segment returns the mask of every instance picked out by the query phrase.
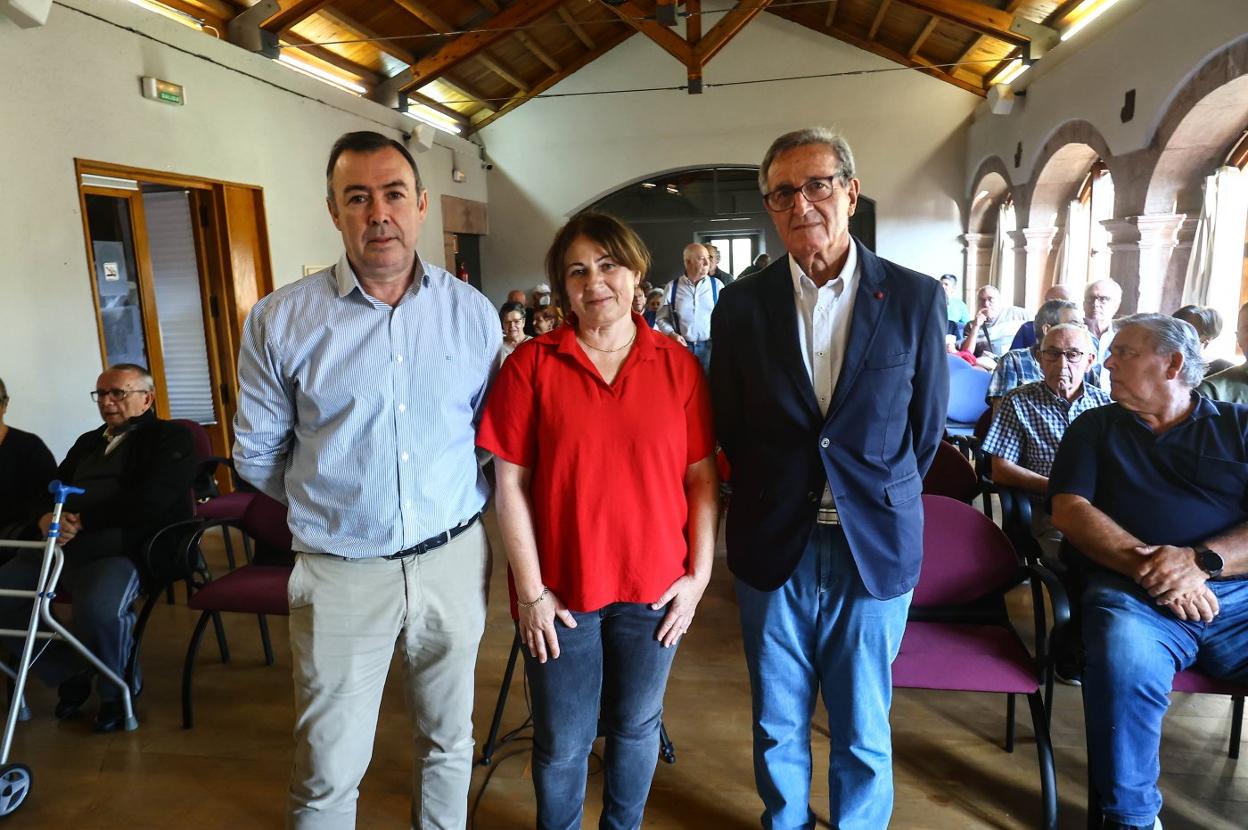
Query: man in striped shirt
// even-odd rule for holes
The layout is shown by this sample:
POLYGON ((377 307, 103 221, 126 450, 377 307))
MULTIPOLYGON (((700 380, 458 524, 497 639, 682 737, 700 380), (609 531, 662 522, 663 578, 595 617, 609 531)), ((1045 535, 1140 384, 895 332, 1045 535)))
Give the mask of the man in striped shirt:
POLYGON ((501 334, 493 306, 471 286, 418 258, 416 248, 428 201, 414 161, 402 144, 374 132, 343 135, 332 149, 327 170, 328 209, 346 250, 336 266, 283 287, 256 304, 246 322, 239 358, 240 390, 234 456, 239 474, 269 496, 286 503, 297 557, 288 588, 296 711, 296 750, 288 803, 289 829, 354 828, 358 787, 371 758, 381 696, 396 643, 401 656, 416 757, 410 826, 424 830, 465 827, 471 766, 473 679, 478 644, 484 628, 489 556, 479 517, 489 491, 475 456, 475 430, 498 358, 501 334))

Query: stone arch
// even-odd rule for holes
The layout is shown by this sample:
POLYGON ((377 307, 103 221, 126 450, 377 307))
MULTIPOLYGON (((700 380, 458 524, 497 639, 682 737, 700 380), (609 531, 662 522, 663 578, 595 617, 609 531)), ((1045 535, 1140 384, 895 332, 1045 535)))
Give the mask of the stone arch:
POLYGON ((1060 227, 1061 208, 1073 198, 1087 173, 1098 157, 1109 167, 1111 177, 1116 181, 1126 180, 1120 164, 1111 152, 1107 143, 1093 125, 1084 120, 1071 120, 1057 127, 1042 145, 1032 169, 1038 171, 1032 179, 1027 214, 1027 226, 1033 228, 1060 227))
POLYGON ((985 159, 980 165, 971 181, 971 186, 966 196, 967 207, 965 213, 967 220, 966 228, 968 233, 992 233, 995 229, 995 211, 989 209, 998 206, 1006 195, 1015 196, 1015 190, 1007 167, 1000 157, 994 155, 985 159), (986 191, 987 196, 979 196, 986 191))

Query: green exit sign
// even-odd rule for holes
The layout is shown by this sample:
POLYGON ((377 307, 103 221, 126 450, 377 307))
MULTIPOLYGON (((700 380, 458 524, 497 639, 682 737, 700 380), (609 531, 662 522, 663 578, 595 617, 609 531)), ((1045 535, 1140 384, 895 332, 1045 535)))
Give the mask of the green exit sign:
POLYGON ((150 99, 181 106, 185 104, 185 91, 183 86, 167 81, 144 75, 141 79, 141 87, 143 96, 150 99))

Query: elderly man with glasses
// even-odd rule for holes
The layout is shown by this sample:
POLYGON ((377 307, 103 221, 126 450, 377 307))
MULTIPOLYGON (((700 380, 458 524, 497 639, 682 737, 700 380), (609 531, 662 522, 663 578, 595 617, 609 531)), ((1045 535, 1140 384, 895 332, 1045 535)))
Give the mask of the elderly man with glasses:
MULTIPOLYGON (((130 655, 135 618, 133 604, 140 590, 140 575, 136 561, 146 541, 160 528, 192 517, 191 485, 196 471, 191 436, 183 427, 156 417, 154 379, 143 366, 117 363, 100 375, 91 396, 104 423, 80 436, 56 471, 57 478, 87 491, 70 497, 61 516, 60 542, 65 552, 65 569, 61 582, 73 596, 73 631, 111 671, 124 677, 130 655)), ((74 717, 90 698, 92 678, 78 654, 60 642, 52 643, 32 668, 45 683, 59 686, 58 718, 74 717)), ((125 726, 119 689, 105 682, 98 684, 99 708, 94 724, 97 732, 112 732, 125 726)), ((39 561, 21 556, 0 567, 0 588, 30 590, 38 580, 39 561)), ((8 599, 0 603, 0 628, 23 628, 29 617, 29 601, 8 599)), ((46 534, 51 518, 50 495, 46 511, 38 520, 39 529, 46 534)))
POLYGON ((788 254, 760 273, 726 287, 712 318, 711 384, 718 436, 732 468, 733 504, 727 515, 728 565, 736 577, 745 656, 752 686, 755 782, 764 804, 763 827, 814 828, 811 806, 811 716, 821 695, 828 713, 830 822, 833 827, 884 828, 892 815, 893 791, 889 714, 892 690, 891 665, 898 651, 921 562, 923 523, 921 484, 943 434, 949 387, 944 342, 947 320, 945 294, 938 281, 878 257, 849 234, 859 192, 852 152, 844 138, 822 127, 781 135, 760 164, 759 188, 788 254))

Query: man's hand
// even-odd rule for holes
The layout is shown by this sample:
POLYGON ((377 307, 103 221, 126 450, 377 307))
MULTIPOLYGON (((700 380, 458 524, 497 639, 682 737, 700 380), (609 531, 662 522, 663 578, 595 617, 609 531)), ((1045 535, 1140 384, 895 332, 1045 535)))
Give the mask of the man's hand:
POLYGON ((984 308, 978 309, 972 322, 974 323, 976 327, 981 327, 987 323, 988 319, 988 311, 984 308))
POLYGON ((1210 588, 1206 585, 1192 592, 1178 595, 1168 601, 1158 603, 1163 607, 1171 611, 1178 619, 1191 622, 1199 621, 1207 623, 1212 621, 1221 610, 1216 596, 1210 588))
MULTIPOLYGON (((80 516, 74 513, 62 512, 59 531, 58 541, 61 546, 69 543, 82 528, 80 516)), ((42 535, 46 537, 52 520, 52 513, 47 513, 39 519, 38 524, 42 535)))
POLYGON ((674 332, 669 335, 670 337, 682 346, 687 347, 687 341, 679 334, 674 332))
POLYGON ((1157 601, 1162 604, 1179 595, 1189 594, 1205 587, 1208 575, 1197 566, 1193 548, 1161 545, 1157 546, 1144 546, 1133 548, 1132 552, 1143 558, 1132 575, 1133 579, 1157 601))

